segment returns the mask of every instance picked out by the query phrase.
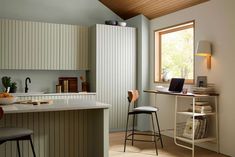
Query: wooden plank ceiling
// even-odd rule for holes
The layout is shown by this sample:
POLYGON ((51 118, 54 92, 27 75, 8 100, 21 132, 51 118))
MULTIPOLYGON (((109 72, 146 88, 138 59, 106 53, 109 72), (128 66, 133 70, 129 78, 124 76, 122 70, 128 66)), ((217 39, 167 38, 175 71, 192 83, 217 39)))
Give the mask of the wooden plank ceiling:
POLYGON ((179 10, 193 6, 204 2, 205 2, 210 0, 100 0, 103 4, 109 8, 118 15, 125 20, 135 16, 141 14, 145 15, 147 18, 151 19, 165 15, 179 10))

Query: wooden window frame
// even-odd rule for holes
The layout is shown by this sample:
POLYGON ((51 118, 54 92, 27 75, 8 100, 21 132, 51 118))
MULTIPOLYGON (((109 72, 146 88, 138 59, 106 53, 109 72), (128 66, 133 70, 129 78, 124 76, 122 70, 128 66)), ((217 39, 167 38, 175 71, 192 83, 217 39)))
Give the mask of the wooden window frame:
MULTIPOLYGON (((182 23, 164 28, 156 30, 154 30, 154 52, 155 50, 154 55, 154 83, 169 83, 169 81, 162 81, 161 76, 162 61, 161 54, 161 37, 162 35, 178 31, 183 30, 190 28, 192 28, 194 29, 193 34, 193 53, 195 50, 195 45, 194 47, 195 39, 195 20, 191 21, 190 21, 182 23)), ((194 84, 195 82, 195 57, 193 54, 193 79, 186 79, 185 82, 187 84, 194 84)))

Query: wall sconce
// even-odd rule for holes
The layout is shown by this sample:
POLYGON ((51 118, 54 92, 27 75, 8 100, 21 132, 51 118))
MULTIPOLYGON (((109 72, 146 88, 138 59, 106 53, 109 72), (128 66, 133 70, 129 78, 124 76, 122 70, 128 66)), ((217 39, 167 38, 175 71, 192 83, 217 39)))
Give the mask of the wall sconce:
POLYGON ((211 48, 211 43, 208 41, 202 40, 198 42, 196 53, 195 55, 198 56, 203 56, 207 57, 207 68, 210 69, 211 69, 211 53, 212 55, 211 51, 212 53, 211 48))

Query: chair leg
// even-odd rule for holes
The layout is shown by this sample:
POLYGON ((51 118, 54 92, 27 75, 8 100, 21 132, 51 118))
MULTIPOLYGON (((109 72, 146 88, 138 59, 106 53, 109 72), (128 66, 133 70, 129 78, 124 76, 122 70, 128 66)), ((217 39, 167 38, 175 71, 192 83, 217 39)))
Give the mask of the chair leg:
POLYGON ((134 143, 134 131, 135 117, 136 115, 134 113, 133 118, 132 131, 132 147, 134 143))
POLYGON ((151 114, 152 123, 153 131, 154 140, 155 144, 156 154, 158 155, 157 141, 156 137, 156 133, 154 123, 153 114, 151 114))
POLYGON ((17 147, 18 153, 18 157, 21 157, 20 151, 19 140, 15 141, 17 142, 17 147))
POLYGON ((161 145, 163 149, 163 143, 161 133, 158 119, 157 112, 155 112, 155 115, 157 123, 158 131, 161 144, 161 145))
POLYGON ((29 138, 32 150, 33 154, 34 157, 36 157, 36 156, 33 144, 33 143, 30 135, 29 138))
POLYGON ((126 149, 126 144, 127 136, 128 128, 129 114, 127 116, 126 129, 125 136, 124 149, 124 153, 126 149))

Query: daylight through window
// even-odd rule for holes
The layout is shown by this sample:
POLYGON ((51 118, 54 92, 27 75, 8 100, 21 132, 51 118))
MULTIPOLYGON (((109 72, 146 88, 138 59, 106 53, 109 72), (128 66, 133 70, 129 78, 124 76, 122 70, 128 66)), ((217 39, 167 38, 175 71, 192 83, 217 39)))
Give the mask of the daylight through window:
POLYGON ((172 78, 184 78, 186 79, 186 83, 193 83, 194 79, 194 22, 189 22, 184 24, 183 24, 156 31, 155 32, 155 82, 167 82, 172 78))

